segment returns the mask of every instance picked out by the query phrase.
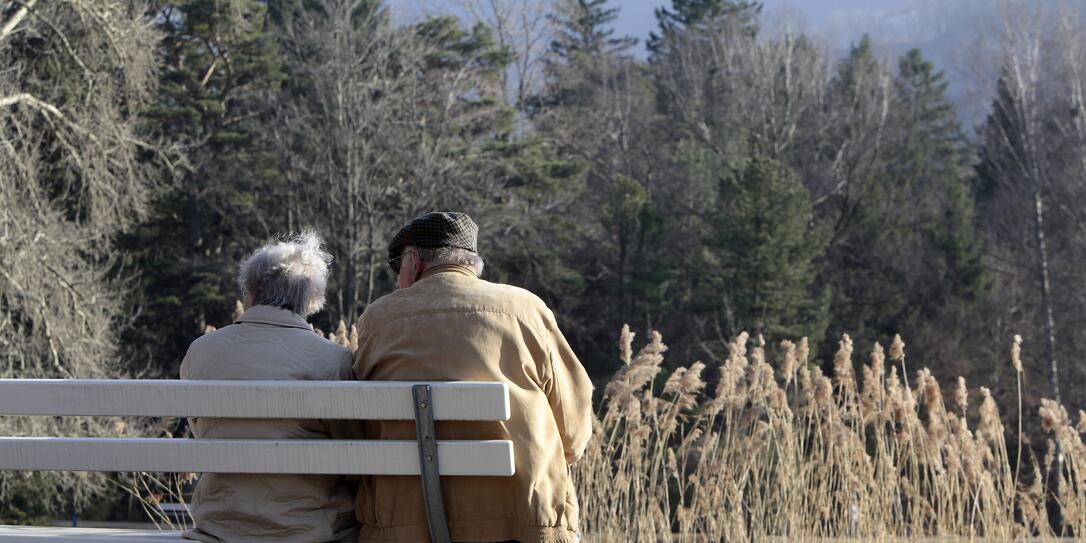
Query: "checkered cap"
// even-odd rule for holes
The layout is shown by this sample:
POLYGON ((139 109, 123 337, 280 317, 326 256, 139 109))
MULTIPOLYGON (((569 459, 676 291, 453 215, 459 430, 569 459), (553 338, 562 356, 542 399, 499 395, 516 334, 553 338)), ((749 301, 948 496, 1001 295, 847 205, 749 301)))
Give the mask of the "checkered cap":
POLYGON ((405 246, 411 245, 423 248, 457 248, 477 252, 478 226, 467 214, 455 212, 430 212, 413 220, 399 230, 388 246, 389 264, 395 273, 399 273, 400 253, 405 246))

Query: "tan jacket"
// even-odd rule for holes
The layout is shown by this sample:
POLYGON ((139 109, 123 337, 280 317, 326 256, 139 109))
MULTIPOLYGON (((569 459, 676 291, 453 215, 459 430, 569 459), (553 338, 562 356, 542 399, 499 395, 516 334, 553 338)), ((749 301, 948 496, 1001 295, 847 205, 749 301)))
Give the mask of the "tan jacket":
MULTIPOLYGON (((353 513, 351 491, 340 476, 289 475, 204 474, 199 480, 192 501, 192 511, 197 528, 184 534, 186 538, 207 542, 268 542, 321 543, 357 539, 357 526, 353 513)), ((350 351, 318 336, 300 315, 277 307, 258 305, 247 310, 236 323, 199 338, 189 348, 180 370, 181 379, 272 380, 341 380, 353 378, 350 351)), ((190 419, 190 427, 195 438, 222 439, 329 439, 332 433, 327 422, 315 420, 199 419, 190 419)))
MULTIPOLYGON (((496 439, 513 441, 516 473, 513 477, 448 477, 442 478, 444 502, 453 541, 475 542, 517 540, 523 543, 574 543, 578 529, 578 505, 569 466, 580 458, 591 435, 591 382, 558 328, 552 313, 538 297, 523 289, 480 280, 469 270, 456 266, 440 266, 428 271, 414 286, 391 293, 370 305, 358 322, 360 342, 355 358, 355 373, 362 380, 461 380, 503 382, 509 385, 512 418, 502 422, 438 422, 438 439, 496 439)), ((357 514, 362 523, 361 542, 428 542, 429 538, 418 476, 365 476, 356 500, 357 514)), ((375 439, 416 439, 413 421, 373 421, 365 423, 367 437, 375 439)))

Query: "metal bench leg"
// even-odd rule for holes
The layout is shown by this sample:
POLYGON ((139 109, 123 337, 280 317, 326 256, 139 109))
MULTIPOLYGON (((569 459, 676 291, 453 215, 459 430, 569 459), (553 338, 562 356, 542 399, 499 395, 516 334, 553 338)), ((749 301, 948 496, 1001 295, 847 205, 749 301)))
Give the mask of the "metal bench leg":
POLYGON ((430 385, 414 385, 412 389, 418 448, 419 452, 422 487, 428 525, 432 543, 451 543, 443 501, 441 483, 439 475, 437 447, 430 385))

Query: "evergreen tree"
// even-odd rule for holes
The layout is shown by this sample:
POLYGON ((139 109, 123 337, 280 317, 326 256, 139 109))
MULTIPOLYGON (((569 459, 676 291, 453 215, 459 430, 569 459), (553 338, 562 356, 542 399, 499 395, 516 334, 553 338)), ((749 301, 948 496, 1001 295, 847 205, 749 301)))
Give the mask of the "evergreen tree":
POLYGON ((991 110, 980 132, 982 140, 978 150, 977 174, 973 182, 973 189, 977 196, 978 203, 985 205, 997 198, 1003 179, 1026 176, 1025 165, 1017 158, 1026 156, 1025 142, 1023 141, 1024 131, 1018 113, 1021 107, 1015 94, 1010 88, 1012 76, 1005 66, 996 83, 996 90, 991 110))
POLYGON ((620 9, 616 7, 608 7, 609 0, 562 0, 555 12, 547 16, 555 28, 555 39, 551 41, 550 51, 557 61, 569 63, 574 61, 577 55, 590 55, 623 53, 636 44, 637 39, 629 37, 614 37, 614 29, 609 27, 618 17, 620 9))
POLYGON ((956 365, 978 358, 984 347, 971 340, 984 327, 975 317, 985 309, 989 279, 983 261, 984 245, 976 223, 974 198, 969 188, 970 168, 967 146, 954 109, 946 95, 948 84, 944 73, 939 71, 915 49, 900 59, 894 85, 894 111, 903 132, 889 163, 888 179, 895 180, 891 195, 895 202, 906 202, 913 208, 893 222, 901 224, 903 236, 915 236, 914 240, 892 241, 902 247, 912 247, 914 252, 897 251, 896 265, 904 270, 905 304, 897 312, 884 310, 894 322, 886 324, 905 334, 910 334, 926 355, 946 362, 941 369, 942 375, 967 374, 980 368, 956 365))
POLYGON ((883 69, 879 62, 874 57, 870 35, 864 34, 858 43, 852 45, 848 56, 839 66, 834 83, 835 91, 855 97, 856 93, 863 89, 864 85, 881 74, 883 69))
POLYGON ((611 260, 607 264, 609 271, 609 293, 615 300, 616 318, 613 322, 650 324, 654 319, 650 316, 660 313, 667 304, 666 296, 674 272, 667 262, 661 242, 662 222, 644 186, 634 178, 618 173, 602 191, 603 201, 599 208, 599 217, 605 236, 597 247, 606 251, 611 260))
MULTIPOLYGON (((914 355, 952 360, 956 364, 977 354, 968 337, 972 331, 970 316, 982 307, 987 281, 982 260, 983 246, 975 226, 973 198, 968 188, 968 157, 960 126, 946 96, 946 78, 914 49, 900 59, 895 78, 873 57, 870 40, 865 36, 840 67, 833 89, 835 106, 848 113, 835 128, 846 174, 826 211, 836 227, 823 277, 833 293, 832 312, 834 325, 850 333, 859 344, 885 340, 897 333, 913 338, 914 355)), ((969 374, 970 367, 947 367, 947 373, 969 374)), ((834 348, 827 343, 824 354, 834 348)))
POLYGON ((577 161, 584 169, 584 190, 565 208, 577 227, 570 230, 568 256, 579 279, 577 295, 564 297, 570 314, 577 316, 572 328, 572 339, 584 349, 582 357, 591 368, 613 368, 614 358, 609 345, 615 330, 627 323, 644 330, 658 325, 667 303, 665 295, 671 271, 659 251, 661 227, 647 184, 651 151, 641 156, 634 156, 632 148, 656 149, 651 124, 654 120, 652 89, 647 74, 628 51, 637 40, 615 36, 609 27, 619 11, 603 1, 567 0, 560 4, 551 19, 559 31, 546 61, 548 88, 533 119, 541 135, 553 143, 556 152, 565 159, 577 161))
POLYGON ((547 92, 534 98, 530 110, 537 122, 554 124, 554 114, 559 114, 562 125, 567 125, 574 120, 561 114, 573 108, 585 106, 595 101, 600 93, 606 93, 615 81, 617 71, 631 62, 627 52, 637 43, 636 39, 628 37, 614 37, 614 30, 608 27, 617 18, 619 9, 607 7, 608 0, 563 0, 548 17, 555 28, 555 38, 545 59, 544 75, 548 83, 547 92))
POLYGON ((921 211, 919 222, 924 241, 937 248, 946 276, 937 281, 939 289, 947 289, 943 295, 923 297, 929 299, 948 300, 953 299, 976 300, 981 297, 987 283, 982 260, 983 245, 975 223, 975 204, 969 189, 969 156, 966 142, 953 107, 946 95, 948 84, 944 72, 936 72, 931 62, 923 58, 918 50, 913 49, 900 60, 898 75, 895 81, 895 110, 904 118, 905 134, 897 155, 904 159, 891 162, 895 177, 908 180, 914 200, 921 211))
POLYGON ((232 277, 241 258, 269 236, 287 230, 279 205, 282 183, 266 136, 271 100, 283 78, 278 48, 266 29, 266 4, 255 0, 191 0, 162 8, 156 22, 164 36, 159 50, 162 66, 158 104, 148 112, 149 132, 183 149, 185 160, 163 175, 172 176, 172 187, 156 201, 157 214, 121 242, 130 250, 130 260, 142 270, 139 295, 133 297, 134 311, 139 316, 125 339, 130 360, 163 375, 173 375, 187 347, 208 325, 219 326, 227 323, 239 294, 232 277))
POLYGON ((683 31, 700 29, 712 32, 727 26, 734 26, 752 34, 756 31, 756 19, 762 8, 761 1, 739 0, 672 0, 670 9, 663 7, 656 8, 655 13, 659 26, 659 34, 651 33, 648 42, 648 48, 655 55, 660 53, 666 42, 683 31))
MULTIPOLYGON (((908 235, 907 229, 895 222, 909 217, 909 211, 893 205, 907 206, 909 202, 889 197, 896 181, 886 178, 887 156, 882 153, 887 132, 883 113, 890 110, 890 98, 887 88, 891 83, 888 70, 874 58, 870 38, 866 34, 839 64, 829 85, 828 106, 832 114, 827 120, 824 156, 834 155, 834 164, 826 168, 832 176, 831 184, 816 210, 819 218, 833 227, 821 279, 831 292, 832 337, 847 331, 860 346, 884 339, 882 335, 903 332, 882 317, 904 306, 903 293, 893 255, 899 248, 885 243, 901 243, 890 233, 898 232, 908 235), (857 274, 863 274, 866 280, 856 281, 857 274)), ((828 360, 836 349, 832 340, 821 345, 820 354, 828 360)))
POLYGON ((815 292, 816 262, 824 254, 827 238, 824 229, 813 227, 810 196, 794 172, 785 165, 768 158, 754 157, 742 172, 721 181, 717 204, 719 209, 711 220, 709 233, 703 240, 705 249, 704 276, 705 287, 695 301, 694 310, 714 313, 728 339, 743 331, 779 338, 807 337, 817 342, 824 333, 828 321, 826 297, 815 292))

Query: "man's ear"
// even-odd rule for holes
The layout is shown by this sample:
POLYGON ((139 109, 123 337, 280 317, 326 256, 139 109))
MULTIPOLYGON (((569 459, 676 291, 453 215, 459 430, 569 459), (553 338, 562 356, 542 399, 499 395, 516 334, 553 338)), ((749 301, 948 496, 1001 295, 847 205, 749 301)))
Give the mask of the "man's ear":
POLYGON ((415 276, 414 281, 418 281, 422 276, 424 272, 426 267, 420 256, 416 250, 414 253, 413 253, 416 265, 416 272, 415 276))

